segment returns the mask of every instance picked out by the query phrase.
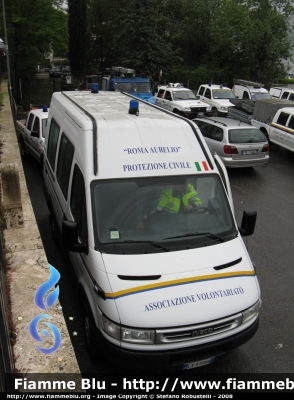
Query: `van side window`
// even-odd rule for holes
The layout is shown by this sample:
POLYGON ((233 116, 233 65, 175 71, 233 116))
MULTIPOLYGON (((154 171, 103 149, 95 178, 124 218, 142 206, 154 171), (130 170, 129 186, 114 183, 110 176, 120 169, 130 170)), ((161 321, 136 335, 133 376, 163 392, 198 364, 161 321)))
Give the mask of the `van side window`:
POLYGON ((201 95, 202 96, 204 92, 205 87, 203 86, 202 86, 199 91, 198 95, 201 95))
POLYGON ((40 121, 38 117, 36 117, 34 121, 33 127, 32 131, 38 132, 39 134, 40 130, 40 121))
POLYGON ((249 95, 247 91, 244 91, 243 94, 243 99, 249 99, 249 95))
POLYGON ((207 99, 211 99, 211 93, 210 89, 206 89, 204 97, 209 98, 207 99))
POLYGON ((287 121, 289 117, 289 114, 285 112, 281 112, 278 118, 277 123, 277 124, 285 126, 287 121))
POLYGON ((294 115, 292 115, 288 123, 288 127, 293 130, 294 130, 294 115))
POLYGON ((26 125, 27 129, 31 131, 31 128, 34 117, 34 114, 30 114, 29 118, 26 125))
POLYGON ((288 100, 293 101, 294 101, 294 93, 291 93, 288 99, 288 100))
POLYGON ((65 199, 67 199, 69 179, 71 168, 74 152, 74 147, 64 133, 63 133, 61 138, 59 154, 58 158, 57 171, 57 180, 59 184, 65 199))
POLYGON ((74 168, 70 204, 71 211, 74 219, 77 223, 79 228, 79 235, 83 243, 87 245, 88 243, 87 215, 86 208, 85 185, 84 178, 78 166, 76 164, 74 168))
POLYGON ((60 129, 56 122, 52 119, 49 132, 48 140, 47 153, 47 157, 53 171, 55 168, 55 163, 57 146, 59 137, 60 129))
POLYGON ((160 89, 158 93, 158 97, 163 98, 164 96, 164 91, 166 90, 160 89))
POLYGON ((287 99, 289 94, 290 93, 286 91, 282 94, 281 99, 287 99))
POLYGON ((170 93, 170 91, 166 91, 165 93, 165 97, 163 97, 167 100, 172 101, 171 91, 170 93))

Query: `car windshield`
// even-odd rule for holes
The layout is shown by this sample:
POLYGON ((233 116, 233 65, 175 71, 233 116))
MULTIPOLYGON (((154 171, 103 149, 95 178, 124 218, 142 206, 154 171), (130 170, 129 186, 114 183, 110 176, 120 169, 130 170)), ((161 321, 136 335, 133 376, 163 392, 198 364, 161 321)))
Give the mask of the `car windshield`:
POLYGON ((195 100, 197 99, 195 95, 192 91, 188 90, 182 91, 173 91, 173 99, 176 100, 195 100))
POLYGON ((213 94, 213 98, 218 99, 235 99, 236 97, 232 91, 230 90, 219 89, 216 89, 212 90, 213 94))
POLYGON ((265 99, 269 99, 273 97, 268 93, 252 92, 251 91, 251 96, 252 100, 265 99))
POLYGON ((266 139, 262 132, 258 129, 245 129, 239 128, 237 129, 231 129, 228 131, 229 135, 229 142, 232 143, 257 143, 264 142, 267 140, 266 139))
POLYGON ((159 177, 102 181, 92 181, 91 188, 94 232, 95 236, 95 249, 106 252, 141 253, 147 252, 174 251, 183 248, 191 248, 217 244, 226 240, 232 239, 236 233, 236 228, 224 189, 218 175, 206 175, 190 176, 159 177))

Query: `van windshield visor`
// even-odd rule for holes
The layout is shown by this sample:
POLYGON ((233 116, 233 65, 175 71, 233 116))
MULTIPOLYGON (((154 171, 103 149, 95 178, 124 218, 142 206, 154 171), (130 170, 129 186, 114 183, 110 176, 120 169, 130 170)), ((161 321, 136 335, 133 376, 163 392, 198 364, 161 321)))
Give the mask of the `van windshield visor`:
POLYGON ((170 251, 177 250, 182 246, 189 248, 218 244, 231 239, 237 234, 235 223, 219 175, 208 175, 201 176, 185 176, 141 178, 101 181, 92 181, 91 188, 94 233, 96 249, 106 252, 113 252, 117 248, 123 249, 124 252, 129 253, 139 248, 141 253, 147 252, 170 251))
POLYGON ((212 91, 213 93, 213 98, 218 99, 235 99, 236 97, 232 91, 230 90, 216 89, 212 91))

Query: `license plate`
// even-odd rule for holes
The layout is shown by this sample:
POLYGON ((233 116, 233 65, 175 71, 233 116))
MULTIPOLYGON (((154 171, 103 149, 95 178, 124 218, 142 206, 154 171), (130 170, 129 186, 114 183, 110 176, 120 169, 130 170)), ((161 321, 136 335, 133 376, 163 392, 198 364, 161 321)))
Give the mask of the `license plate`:
POLYGON ((241 154, 244 155, 253 154, 257 154, 258 152, 258 150, 242 150, 241 154))
POLYGON ((197 116, 203 116, 205 114, 203 112, 199 112, 198 111, 197 116))
POLYGON ((183 369, 184 370, 200 367, 205 365, 213 363, 215 359, 215 357, 211 358, 209 358, 207 359, 184 364, 183 369))

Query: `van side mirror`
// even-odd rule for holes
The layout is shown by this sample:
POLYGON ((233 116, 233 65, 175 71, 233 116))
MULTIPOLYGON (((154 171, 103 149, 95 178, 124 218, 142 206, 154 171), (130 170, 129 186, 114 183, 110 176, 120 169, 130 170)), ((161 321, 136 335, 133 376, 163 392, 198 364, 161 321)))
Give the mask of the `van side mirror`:
POLYGON ((196 95, 196 99, 200 99, 200 95, 196 95))
POLYGON ((255 211, 244 211, 243 214, 241 226, 241 229, 239 226, 239 230, 241 234, 241 236, 248 236, 253 234, 254 233, 257 215, 257 212, 255 211))
POLYGON ((74 221, 70 221, 64 220, 62 223, 62 244, 63 248, 69 251, 83 253, 88 253, 88 249, 87 245, 83 243, 79 243, 78 238, 78 224, 74 221))

